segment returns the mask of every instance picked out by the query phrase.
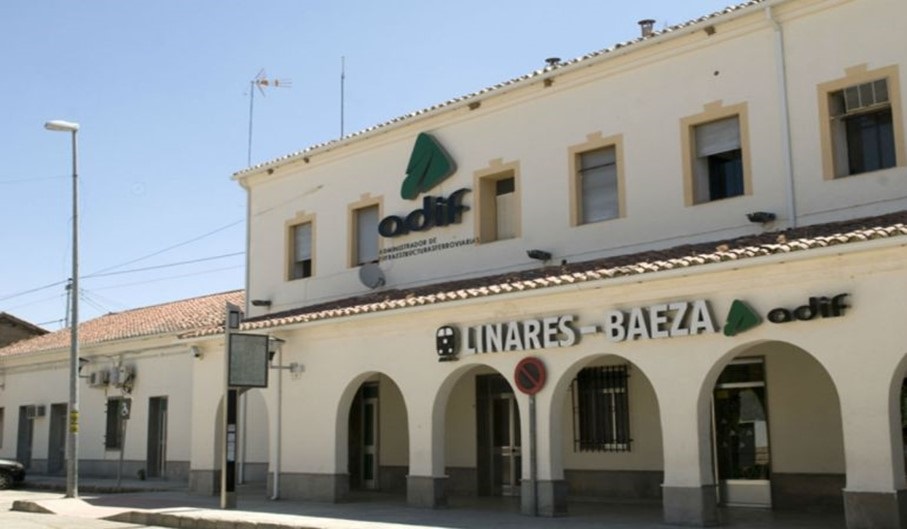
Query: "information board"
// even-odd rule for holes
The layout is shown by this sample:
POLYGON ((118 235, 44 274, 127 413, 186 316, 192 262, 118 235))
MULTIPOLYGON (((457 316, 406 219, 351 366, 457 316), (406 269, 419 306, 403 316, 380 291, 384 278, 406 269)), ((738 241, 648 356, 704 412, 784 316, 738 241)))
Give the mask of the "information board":
POLYGON ((231 333, 228 367, 228 386, 233 387, 250 387, 263 388, 268 386, 269 339, 268 335, 231 333))

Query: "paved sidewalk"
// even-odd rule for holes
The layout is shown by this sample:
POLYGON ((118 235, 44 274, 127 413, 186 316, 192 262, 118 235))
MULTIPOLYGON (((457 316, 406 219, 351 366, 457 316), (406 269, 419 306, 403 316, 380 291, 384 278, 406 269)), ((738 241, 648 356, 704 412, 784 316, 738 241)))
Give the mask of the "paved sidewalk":
MULTIPOLYGON (((196 529, 276 529, 280 528, 343 529, 418 529, 439 527, 457 529, 507 528, 520 529, 632 529, 671 528, 661 522, 661 505, 656 502, 617 503, 599 502, 577 502, 569 504, 569 516, 560 518, 539 518, 520 515, 517 499, 452 499, 450 507, 443 509, 422 509, 407 506, 403 497, 378 493, 366 494, 344 503, 321 503, 265 499, 264 488, 242 486, 238 492, 238 509, 221 511, 217 497, 188 494, 184 484, 161 481, 124 481, 121 487, 125 492, 114 493, 114 480, 80 480, 80 499, 57 497, 15 502, 13 509, 31 512, 45 512, 74 517, 102 519, 142 525, 196 529)), ((843 514, 816 514, 808 512, 784 512, 754 509, 736 509, 723 511, 726 526, 741 529, 825 529, 844 528, 843 514)), ((61 489, 66 484, 61 478, 29 477, 26 488, 61 489)))

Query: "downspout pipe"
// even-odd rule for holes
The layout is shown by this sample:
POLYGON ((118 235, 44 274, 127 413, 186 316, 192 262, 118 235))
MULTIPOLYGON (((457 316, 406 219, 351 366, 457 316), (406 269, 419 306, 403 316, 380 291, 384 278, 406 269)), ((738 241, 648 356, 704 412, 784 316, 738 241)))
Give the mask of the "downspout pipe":
POLYGON ((790 109, 787 95, 788 89, 783 28, 774 15, 772 5, 766 5, 765 10, 766 18, 772 26, 775 32, 774 45, 776 73, 776 79, 778 84, 780 124, 781 122, 782 159, 787 189, 787 204, 789 223, 789 228, 796 228, 798 224, 797 215, 794 176, 792 154, 792 146, 790 120, 790 109))
MULTIPOLYGON (((282 389, 283 369, 277 369, 277 376, 276 423, 276 444, 275 448, 272 493, 270 500, 278 500, 280 497, 280 490, 279 485, 280 481, 281 467, 282 437, 282 389)), ((278 362, 278 367, 283 365, 282 359, 283 347, 279 347, 277 352, 278 362)))

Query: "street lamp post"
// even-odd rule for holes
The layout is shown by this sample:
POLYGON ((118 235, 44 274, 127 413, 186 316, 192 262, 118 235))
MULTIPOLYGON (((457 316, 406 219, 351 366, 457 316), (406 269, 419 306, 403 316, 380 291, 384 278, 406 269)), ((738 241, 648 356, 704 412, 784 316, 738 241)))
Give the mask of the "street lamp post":
POLYGON ((46 122, 44 126, 48 130, 54 131, 71 132, 72 146, 72 244, 71 312, 70 325, 71 340, 69 370, 69 419, 66 449, 67 468, 66 485, 66 498, 78 498, 78 452, 79 402, 78 370, 79 366, 79 340, 78 336, 79 320, 78 314, 79 300, 79 266, 78 193, 78 164, 77 133, 79 129, 79 123, 55 120, 46 122))

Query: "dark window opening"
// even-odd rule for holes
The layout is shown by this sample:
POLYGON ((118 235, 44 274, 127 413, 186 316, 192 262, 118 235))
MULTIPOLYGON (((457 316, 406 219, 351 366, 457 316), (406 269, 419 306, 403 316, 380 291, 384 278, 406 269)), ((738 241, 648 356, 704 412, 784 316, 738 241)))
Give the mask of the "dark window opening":
POLYGON ((715 154, 708 157, 709 192, 710 200, 716 200, 738 196, 744 194, 742 152, 739 148, 731 151, 715 154))
POLYGON ((117 450, 121 448, 122 444, 122 417, 120 405, 123 399, 118 397, 116 398, 109 398, 106 405, 106 421, 105 444, 105 448, 109 450, 117 450))

